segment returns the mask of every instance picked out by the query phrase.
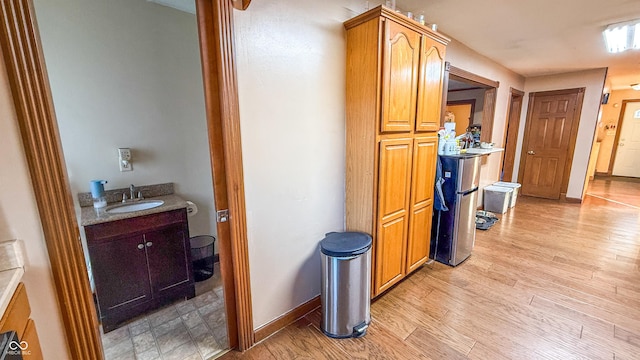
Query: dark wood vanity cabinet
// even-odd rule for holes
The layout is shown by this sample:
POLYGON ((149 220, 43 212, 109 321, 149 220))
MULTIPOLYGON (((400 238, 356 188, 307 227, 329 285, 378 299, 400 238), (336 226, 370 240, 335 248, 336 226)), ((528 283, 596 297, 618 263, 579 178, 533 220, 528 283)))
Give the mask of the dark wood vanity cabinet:
POLYGON ((121 323, 149 310, 182 298, 192 298, 195 294, 190 249, 186 208, 170 211, 88 226, 85 226, 85 230, 95 286, 98 308, 104 331, 108 332, 118 327, 121 323))

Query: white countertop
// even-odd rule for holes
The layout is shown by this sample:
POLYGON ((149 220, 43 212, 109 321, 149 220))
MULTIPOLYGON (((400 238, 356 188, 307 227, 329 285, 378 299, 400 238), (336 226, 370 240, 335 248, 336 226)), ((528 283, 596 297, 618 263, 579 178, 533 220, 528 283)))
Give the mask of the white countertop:
POLYGON ((24 273, 23 267, 1 271, 0 272, 0 317, 4 314, 7 309, 8 305, 20 282, 24 273))
POLYGON ((504 151, 504 148, 493 148, 489 149, 479 148, 470 148, 469 150, 468 148, 466 153, 470 154, 474 154, 487 155, 493 153, 500 152, 504 151))
POLYGON ((18 286, 24 274, 24 261, 19 240, 0 241, 0 316, 2 316, 6 311, 10 301, 18 286))

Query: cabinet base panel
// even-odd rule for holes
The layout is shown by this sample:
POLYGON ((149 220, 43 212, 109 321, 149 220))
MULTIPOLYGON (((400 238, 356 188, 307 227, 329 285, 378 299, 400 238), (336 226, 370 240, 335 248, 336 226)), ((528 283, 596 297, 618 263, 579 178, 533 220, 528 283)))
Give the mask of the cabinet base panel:
POLYGON ((107 313, 103 313, 100 319, 103 328, 103 332, 107 333, 116 329, 129 322, 135 318, 148 312, 180 300, 190 299, 195 296, 195 287, 194 283, 190 283, 190 284, 173 289, 164 293, 162 297, 156 298, 146 302, 124 309, 107 313))

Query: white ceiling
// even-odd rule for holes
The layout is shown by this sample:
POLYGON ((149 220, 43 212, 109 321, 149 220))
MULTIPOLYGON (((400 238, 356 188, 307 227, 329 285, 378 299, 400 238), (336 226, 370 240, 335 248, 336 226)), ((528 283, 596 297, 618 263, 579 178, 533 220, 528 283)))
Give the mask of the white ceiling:
POLYGON ((415 15, 424 12, 427 23, 438 23, 438 29, 469 47, 518 73, 527 77, 605 67, 609 68, 608 75, 614 89, 629 88, 630 83, 640 83, 640 50, 631 50, 617 54, 610 54, 606 51, 602 31, 610 24, 640 18, 640 0, 430 0, 397 0, 397 7, 404 11, 412 11, 415 15))

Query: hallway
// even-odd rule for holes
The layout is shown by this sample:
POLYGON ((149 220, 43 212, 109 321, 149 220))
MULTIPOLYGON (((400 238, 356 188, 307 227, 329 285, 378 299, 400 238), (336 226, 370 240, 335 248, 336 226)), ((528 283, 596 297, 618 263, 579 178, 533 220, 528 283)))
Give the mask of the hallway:
MULTIPOLYGON (((608 200, 640 209, 640 179, 636 178, 612 177, 596 177, 594 180, 590 181, 587 191, 587 195, 591 197, 608 200)), ((590 199, 587 196, 587 201, 590 199)))
POLYGON ((436 262, 426 266, 376 300, 371 309, 373 321, 367 335, 359 339, 336 340, 325 337, 319 329, 320 312, 316 311, 272 336, 245 353, 230 352, 222 359, 292 359, 296 358, 335 359, 518 359, 545 358, 633 359, 640 353, 640 214, 638 198, 640 183, 595 181, 583 205, 523 197, 490 231, 478 232, 473 255, 456 269, 436 262))

